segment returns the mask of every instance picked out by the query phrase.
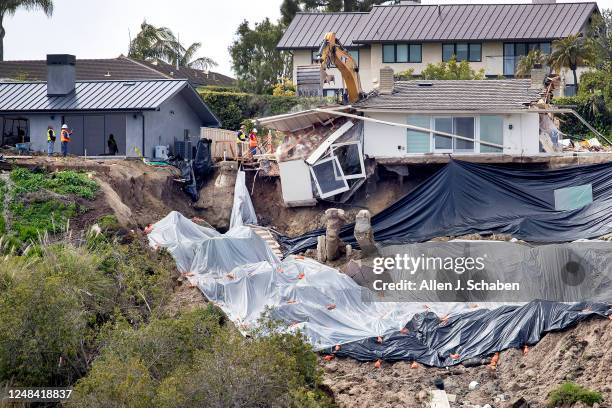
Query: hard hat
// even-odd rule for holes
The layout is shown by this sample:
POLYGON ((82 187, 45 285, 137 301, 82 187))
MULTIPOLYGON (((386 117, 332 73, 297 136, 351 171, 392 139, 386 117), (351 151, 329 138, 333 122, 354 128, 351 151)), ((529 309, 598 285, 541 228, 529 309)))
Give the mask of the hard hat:
POLYGON ((61 128, 62 129, 68 129, 68 126, 65 124, 63 124, 61 128))
POLYGON ((253 131, 255 133, 257 133, 258 132, 256 128, 254 128, 253 131))

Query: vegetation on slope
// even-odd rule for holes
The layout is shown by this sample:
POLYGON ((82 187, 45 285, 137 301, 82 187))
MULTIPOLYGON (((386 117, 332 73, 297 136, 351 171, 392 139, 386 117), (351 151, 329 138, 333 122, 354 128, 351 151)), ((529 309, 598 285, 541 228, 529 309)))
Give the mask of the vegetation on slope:
POLYGON ((9 194, 7 213, 10 218, 10 231, 6 227, 7 220, 3 216, 0 222, 0 234, 4 235, 4 247, 10 251, 22 249, 26 246, 36 242, 46 234, 56 234, 64 231, 69 220, 75 217, 82 210, 77 203, 78 199, 93 200, 98 190, 98 185, 85 174, 68 170, 51 173, 39 171, 33 171, 23 168, 16 168, 10 172, 10 192, 5 182, 0 187, 0 197, 3 204, 4 197, 9 194))
MULTIPOLYGON (((246 339, 225 318, 221 310, 211 305, 177 311, 174 305, 177 272, 174 261, 166 251, 152 251, 144 238, 122 229, 113 215, 105 215, 98 220, 102 234, 87 233, 84 240, 67 240, 72 235, 58 230, 51 241, 42 236, 37 240, 36 250, 7 252, 0 264, 0 387, 73 386, 74 391, 67 405, 74 407, 132 406, 136 407, 205 406, 332 406, 333 400, 320 388, 321 373, 314 353, 298 334, 285 334, 277 330, 266 336, 256 333, 246 339)), ((38 231, 53 232, 53 226, 43 221, 52 214, 58 216, 57 206, 64 203, 65 197, 94 197, 97 187, 82 173, 57 174, 33 173, 22 169, 11 172, 11 188, 9 192, 0 184, 0 191, 9 195, 11 224, 6 234, 15 239, 24 237, 14 227, 28 223, 38 231), (34 202, 34 198, 42 192, 42 196, 55 198, 42 202, 34 202)))

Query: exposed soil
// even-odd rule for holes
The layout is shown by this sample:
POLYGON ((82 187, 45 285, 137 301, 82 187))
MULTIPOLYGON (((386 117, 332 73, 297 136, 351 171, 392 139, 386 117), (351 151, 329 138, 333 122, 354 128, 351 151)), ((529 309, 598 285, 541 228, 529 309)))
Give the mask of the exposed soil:
POLYGON ((49 171, 66 170, 66 169, 90 172, 101 187, 102 193, 93 201, 83 200, 78 203, 80 207, 86 210, 72 222, 74 226, 84 227, 92 223, 102 215, 114 213, 122 224, 127 227, 143 227, 160 219, 174 209, 189 217, 195 216, 199 213, 194 209, 189 198, 181 190, 181 185, 173 180, 180 177, 178 170, 172 167, 156 167, 147 165, 138 160, 115 160, 111 159, 94 161, 78 157, 55 158, 49 158, 45 156, 34 156, 30 158, 11 160, 0 167, 9 170, 13 165, 17 165, 31 168, 41 168, 49 171))
POLYGON ((342 407, 427 407, 429 389, 434 389, 433 381, 440 377, 444 382, 446 392, 458 396, 452 406, 479 405, 489 404, 493 407, 505 407, 522 397, 534 407, 544 407, 550 391, 565 381, 572 381, 602 393, 607 407, 612 400, 612 320, 596 318, 582 323, 572 329, 561 332, 550 333, 524 355, 522 350, 513 349, 502 352, 496 370, 485 366, 466 368, 460 365, 446 369, 420 367, 411 369, 411 362, 383 363, 380 369, 375 368, 374 363, 362 363, 349 359, 335 359, 330 362, 320 361, 325 373, 325 383, 332 391, 338 405, 342 407), (470 391, 468 384, 475 380, 480 384, 476 390, 470 391), (505 401, 495 401, 503 394, 505 401))

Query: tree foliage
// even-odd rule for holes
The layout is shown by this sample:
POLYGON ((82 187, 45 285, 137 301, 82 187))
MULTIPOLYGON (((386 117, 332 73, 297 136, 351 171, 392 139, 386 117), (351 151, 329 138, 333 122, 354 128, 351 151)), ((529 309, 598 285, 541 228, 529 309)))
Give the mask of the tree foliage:
POLYGON ((141 328, 135 328, 120 322, 111 330, 103 348, 90 373, 76 384, 72 407, 134 406, 139 407, 299 406, 331 406, 331 401, 319 388, 321 373, 314 354, 298 335, 276 333, 268 336, 252 336, 249 340, 227 325, 219 310, 210 306, 186 312, 173 319, 160 318, 141 328))
POLYGON ((276 50, 276 46, 283 34, 283 25, 273 23, 267 18, 261 22, 255 24, 253 29, 246 20, 241 23, 236 32, 236 38, 229 48, 233 69, 237 76, 239 86, 242 91, 260 94, 271 94, 274 86, 282 78, 289 77, 292 69, 292 59, 289 52, 276 50))
POLYGON ((4 61, 4 44, 5 30, 3 24, 4 17, 7 16, 13 15, 18 9, 23 8, 27 10, 41 10, 48 16, 52 16, 54 5, 52 0, 2 0, 0 3, 0 61, 4 61))
POLYGON ((140 31, 132 41, 131 40, 128 56, 135 59, 147 61, 151 61, 160 60, 171 64, 198 69, 206 69, 218 65, 215 61, 207 57, 196 57, 197 52, 201 49, 202 44, 198 42, 194 43, 187 47, 183 46, 173 32, 168 27, 157 27, 145 21, 141 25, 140 31))
POLYGON ((560 72, 564 69, 568 69, 572 71, 575 83, 578 91, 577 67, 591 63, 595 60, 596 57, 593 49, 581 34, 574 34, 562 39, 553 41, 551 54, 548 59, 548 63, 553 70, 560 72))
POLYGON ((219 91, 200 88, 199 92, 202 98, 212 111, 220 120, 223 128, 237 130, 245 119, 252 119, 265 116, 287 113, 292 110, 306 109, 321 105, 329 102, 329 98, 310 98, 291 96, 260 95, 233 91, 219 91))
POLYGON ((454 57, 449 62, 441 62, 436 64, 430 63, 422 70, 421 75, 422 79, 435 80, 472 80, 483 79, 485 78, 484 69, 477 71, 472 69, 468 61, 465 60, 458 63, 454 57))
POLYGON ((537 49, 531 49, 527 55, 521 57, 518 62, 515 73, 516 77, 526 77, 530 75, 533 68, 537 65, 544 65, 547 61, 547 57, 543 54, 541 50, 537 49))
POLYGON ((366 12, 371 10, 373 6, 387 2, 389 0, 283 0, 280 10, 281 12, 281 22, 286 25, 290 24, 296 13, 302 11, 314 11, 337 12, 343 11, 346 12, 366 12))
POLYGON ((589 46, 593 49, 595 59, 593 64, 595 68, 607 71, 612 73, 612 9, 603 9, 601 15, 597 14, 594 15, 589 29, 587 41, 589 46))

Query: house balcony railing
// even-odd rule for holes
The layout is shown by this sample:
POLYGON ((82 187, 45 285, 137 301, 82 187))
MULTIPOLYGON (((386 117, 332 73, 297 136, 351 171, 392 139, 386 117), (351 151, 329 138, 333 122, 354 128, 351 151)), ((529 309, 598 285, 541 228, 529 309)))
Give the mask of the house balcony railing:
POLYGON ((485 74, 488 76, 496 76, 501 75, 509 77, 513 77, 515 75, 518 64, 522 56, 504 56, 499 55, 495 56, 484 56, 485 66, 485 74))

